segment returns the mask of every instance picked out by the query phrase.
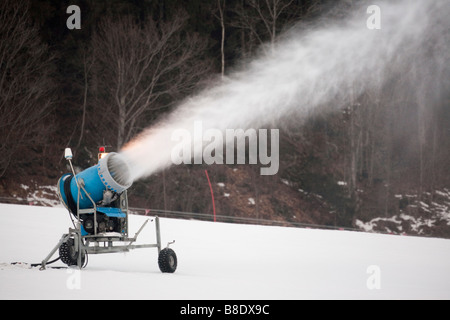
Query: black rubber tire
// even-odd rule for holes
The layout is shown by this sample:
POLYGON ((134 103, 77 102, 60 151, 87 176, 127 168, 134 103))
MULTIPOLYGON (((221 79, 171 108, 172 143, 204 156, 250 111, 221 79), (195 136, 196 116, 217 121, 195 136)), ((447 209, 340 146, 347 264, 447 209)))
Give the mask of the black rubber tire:
POLYGON ((161 271, 161 272, 166 273, 174 273, 177 267, 177 257, 175 253, 172 249, 168 248, 165 248, 160 251, 158 258, 158 264, 161 271))
MULTIPOLYGON (((70 238, 69 239, 61 244, 59 248, 59 255, 61 259, 62 262, 69 266, 77 265, 78 263, 78 253, 79 252, 75 251, 74 239, 70 238)), ((81 265, 83 266, 85 262, 85 256, 86 255, 82 254, 81 261, 81 265)))

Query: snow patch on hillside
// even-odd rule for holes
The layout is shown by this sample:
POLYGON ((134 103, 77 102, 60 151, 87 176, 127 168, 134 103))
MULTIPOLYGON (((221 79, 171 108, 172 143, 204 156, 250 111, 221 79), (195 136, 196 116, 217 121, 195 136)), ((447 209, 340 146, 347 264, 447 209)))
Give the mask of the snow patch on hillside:
POLYGON ((398 234, 406 234, 427 235, 431 233, 431 229, 444 228, 450 225, 450 190, 445 188, 442 190, 437 190, 433 193, 424 193, 420 200, 418 195, 412 194, 401 195, 399 194, 394 197, 399 201, 399 213, 391 217, 381 217, 375 218, 367 222, 356 220, 356 226, 362 230, 366 231, 383 232, 398 234))

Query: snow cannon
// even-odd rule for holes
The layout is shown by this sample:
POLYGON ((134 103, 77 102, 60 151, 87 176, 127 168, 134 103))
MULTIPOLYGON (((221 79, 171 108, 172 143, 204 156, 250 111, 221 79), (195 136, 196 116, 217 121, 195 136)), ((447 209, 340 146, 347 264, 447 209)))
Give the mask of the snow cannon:
POLYGON ((124 157, 118 153, 105 153, 105 146, 99 149, 98 164, 90 167, 75 175, 72 163, 72 153, 69 147, 65 149, 65 157, 69 162, 72 173, 67 173, 60 178, 57 185, 57 192, 61 202, 68 209, 74 228, 69 228, 69 232, 63 235, 57 244, 42 262, 40 270, 44 270, 47 264, 60 260, 67 265, 82 268, 87 265, 87 254, 99 254, 125 252, 139 248, 158 248, 158 266, 163 273, 174 273, 177 267, 177 258, 175 252, 168 246, 176 241, 170 241, 164 249, 161 243, 160 225, 158 216, 146 219, 132 238, 128 234, 128 205, 127 190, 132 184, 131 171, 124 157), (155 222, 156 243, 135 244, 137 237, 150 220, 155 222), (59 258, 50 261, 50 259, 56 251, 59 251, 59 258))
MULTIPOLYGON (((69 173, 64 175, 59 179, 57 189, 58 194, 63 205, 73 213, 80 209, 93 208, 96 203, 105 206, 110 205, 121 194, 131 186, 133 182, 130 176, 130 170, 126 161, 120 154, 112 152, 110 153, 100 153, 98 164, 91 167, 75 175, 69 173)), ((66 151, 66 159, 70 161, 72 156, 70 149, 66 151)))

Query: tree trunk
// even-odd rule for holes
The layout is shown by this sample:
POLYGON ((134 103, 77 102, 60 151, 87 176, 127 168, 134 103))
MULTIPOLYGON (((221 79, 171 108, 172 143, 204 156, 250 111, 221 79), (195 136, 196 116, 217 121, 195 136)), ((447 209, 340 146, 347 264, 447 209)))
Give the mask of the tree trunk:
POLYGON ((222 78, 224 77, 225 65, 225 55, 224 51, 225 33, 224 14, 225 4, 226 0, 223 0, 223 4, 221 4, 221 0, 218 0, 219 18, 220 18, 221 28, 222 33, 221 36, 221 74, 222 78))

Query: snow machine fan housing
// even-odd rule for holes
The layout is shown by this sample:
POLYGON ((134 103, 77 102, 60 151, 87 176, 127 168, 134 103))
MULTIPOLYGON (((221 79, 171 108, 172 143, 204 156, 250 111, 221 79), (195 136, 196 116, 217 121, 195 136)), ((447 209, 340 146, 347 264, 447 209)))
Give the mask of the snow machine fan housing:
MULTIPOLYGON (((112 152, 105 155, 99 160, 98 164, 91 167, 75 175, 69 173, 62 176, 58 181, 57 190, 60 200, 66 208, 70 210, 73 214, 77 208, 82 209, 93 208, 95 202, 104 206, 111 204, 115 194, 120 194, 131 186, 133 182, 130 175, 130 170, 127 163, 120 154, 112 152)), ((66 153, 66 158, 70 157, 66 153)))

